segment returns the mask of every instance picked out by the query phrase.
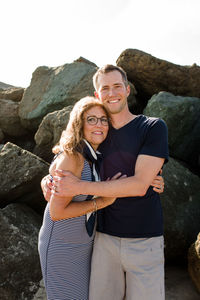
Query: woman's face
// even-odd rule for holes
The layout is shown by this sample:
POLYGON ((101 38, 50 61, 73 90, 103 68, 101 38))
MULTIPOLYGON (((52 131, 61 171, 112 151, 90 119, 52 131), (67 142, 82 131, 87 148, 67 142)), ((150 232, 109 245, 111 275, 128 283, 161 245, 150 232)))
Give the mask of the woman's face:
POLYGON ((95 106, 84 112, 83 116, 84 120, 83 131, 84 138, 90 143, 92 147, 96 150, 100 144, 104 141, 107 135, 109 127, 108 119, 106 114, 102 108, 98 106, 95 106))

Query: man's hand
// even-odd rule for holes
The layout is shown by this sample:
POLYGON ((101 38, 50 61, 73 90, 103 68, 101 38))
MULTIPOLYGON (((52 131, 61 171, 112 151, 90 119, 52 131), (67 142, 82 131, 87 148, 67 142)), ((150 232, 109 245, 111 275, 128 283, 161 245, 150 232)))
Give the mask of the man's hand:
POLYGON ((44 197, 46 201, 49 201, 51 196, 51 192, 53 187, 51 180, 51 176, 49 174, 47 175, 43 178, 41 182, 41 186, 44 197))
POLYGON ((153 186, 153 189, 154 191, 159 193, 159 194, 164 192, 164 179, 161 174, 162 174, 162 169, 160 172, 160 175, 156 176, 153 181, 151 185, 153 186))
POLYGON ((73 197, 76 195, 80 194, 78 188, 81 181, 78 177, 74 176, 71 172, 67 171, 59 170, 55 170, 55 176, 53 176, 53 183, 52 181, 53 186, 52 190, 52 194, 56 195, 60 197, 73 197))

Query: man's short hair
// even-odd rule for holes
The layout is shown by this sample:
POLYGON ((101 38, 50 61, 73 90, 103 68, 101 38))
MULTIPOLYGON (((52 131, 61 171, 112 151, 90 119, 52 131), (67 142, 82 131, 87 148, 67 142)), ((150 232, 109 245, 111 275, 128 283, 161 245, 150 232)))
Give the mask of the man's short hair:
POLYGON ((124 82, 125 86, 128 86, 128 81, 126 73, 121 67, 112 65, 110 64, 108 64, 98 69, 96 73, 94 74, 93 79, 93 85, 96 91, 98 87, 98 81, 99 75, 104 74, 106 74, 113 71, 119 71, 122 76, 122 78, 124 82))

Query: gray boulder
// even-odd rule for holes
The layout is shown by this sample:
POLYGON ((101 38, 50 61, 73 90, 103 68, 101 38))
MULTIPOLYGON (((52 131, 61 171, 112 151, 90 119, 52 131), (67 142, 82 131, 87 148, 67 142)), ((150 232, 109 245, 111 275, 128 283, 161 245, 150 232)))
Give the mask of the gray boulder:
POLYGON ((200 293, 200 232, 197 237, 197 239, 195 243, 193 243, 189 249, 188 254, 188 270, 191 278, 200 293))
POLYGON ((43 67, 37 68, 33 74, 30 86, 26 89, 21 102, 20 101, 19 114, 23 126, 28 129, 35 132, 37 129, 44 116, 51 112, 61 109, 69 105, 73 105, 76 101, 85 96, 89 95, 93 95, 94 89, 92 83, 92 77, 96 70, 96 65, 82 58, 70 64, 66 64, 55 68, 43 67))
POLYGON ((159 94, 153 96, 149 101, 147 106, 144 111, 144 114, 153 117, 159 117, 163 119, 166 123, 168 127, 169 135, 169 144, 170 156, 174 157, 184 161, 188 163, 194 167, 200 166, 199 162, 200 154, 200 98, 176 96, 172 95, 174 94, 164 92, 160 92, 159 94))
POLYGON ((130 82, 128 82, 130 87, 130 96, 129 94, 127 101, 128 99, 128 104, 130 111, 137 114, 138 113, 137 109, 139 105, 138 100, 136 96, 137 95, 137 91, 134 85, 130 82))
POLYGON ((1 99, 0 100, 0 108, 1 106, 0 113, 0 126, 3 132, 8 135, 13 137, 13 136, 17 137, 25 135, 27 132, 24 127, 22 127, 18 113, 19 105, 20 104, 11 100, 1 99))
POLYGON ((22 204, 12 204, 0 210, 0 226, 1 230, 0 249, 0 293, 0 298, 3 300, 13 300, 15 299, 20 300, 31 299, 39 287, 39 283, 42 277, 37 247, 38 233, 41 223, 41 218, 30 208, 22 204))
POLYGON ((1 128, 0 129, 0 144, 3 142, 4 138, 4 134, 1 128))
POLYGON ((195 239, 199 231, 200 209, 200 178, 192 173, 173 158, 170 158, 169 162, 164 167, 163 174, 165 181, 165 190, 163 194, 161 194, 161 199, 163 208, 164 220, 164 232, 166 246, 165 251, 167 261, 186 262, 188 249, 195 239))
POLYGON ((11 100, 17 102, 21 101, 23 94, 25 89, 24 88, 20 88, 14 87, 13 88, 5 89, 7 90, 3 90, 1 91, 0 89, 0 99, 6 99, 11 100))
POLYGON ((47 161, 51 161, 52 157, 53 157, 52 148, 59 140, 62 132, 66 127, 69 119, 70 112, 73 106, 70 106, 66 107, 61 110, 50 113, 46 116, 45 116, 38 129, 35 135, 36 148, 35 146, 34 151, 36 155, 41 157, 47 161))
POLYGON ((12 85, 6 84, 7 83, 0 82, 0 89, 1 91, 12 88, 16 88, 12 85))
POLYGON ((40 186, 40 182, 42 178, 48 173, 48 169, 49 165, 44 161, 40 158, 33 154, 11 143, 6 143, 2 149, 0 153, 0 207, 3 207, 10 203, 14 201, 24 202, 38 211, 42 211, 46 203, 43 198, 40 186))
POLYGON ((32 300, 47 300, 46 293, 43 280, 40 281, 40 286, 38 290, 34 296, 32 300))
POLYGON ((159 59, 149 54, 139 50, 135 49, 127 49, 122 52, 117 60, 117 65, 123 68, 127 73, 128 78, 135 86, 138 93, 139 98, 145 107, 148 100, 152 95, 157 93, 161 91, 165 91, 173 93, 174 95, 178 95, 196 97, 200 98, 200 67, 195 64, 191 66, 183 66, 177 65, 161 59, 159 59))

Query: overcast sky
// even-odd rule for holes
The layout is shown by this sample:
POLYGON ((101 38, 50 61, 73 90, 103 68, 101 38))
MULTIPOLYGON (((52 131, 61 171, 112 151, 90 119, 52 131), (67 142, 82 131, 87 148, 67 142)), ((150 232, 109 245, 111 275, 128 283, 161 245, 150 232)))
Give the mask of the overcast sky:
POLYGON ((107 63, 115 63, 121 52, 128 48, 138 49, 157 57, 177 64, 184 65, 200 64, 200 0, 74 0, 3 0, 0 5, 1 14, 0 19, 0 81, 11 85, 25 87, 29 86, 32 74, 37 67, 45 65, 51 67, 59 66, 71 62, 81 56, 101 66, 107 63))

